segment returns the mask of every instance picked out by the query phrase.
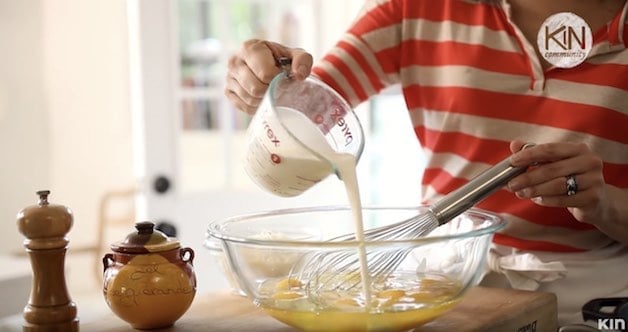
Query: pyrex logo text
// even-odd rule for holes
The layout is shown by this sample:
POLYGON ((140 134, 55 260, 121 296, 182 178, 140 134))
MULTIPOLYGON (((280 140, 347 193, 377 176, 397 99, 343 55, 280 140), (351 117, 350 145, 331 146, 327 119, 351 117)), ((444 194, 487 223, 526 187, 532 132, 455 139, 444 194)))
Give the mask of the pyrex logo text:
POLYGON ((277 147, 280 145, 280 141, 278 137, 277 137, 268 123, 269 122, 263 121, 263 127, 266 133, 266 135, 275 146, 277 147))
POLYGON ((343 111, 339 108, 338 107, 334 107, 330 116, 331 116, 332 119, 341 130, 344 136, 345 140, 345 145, 346 145, 350 144, 353 140, 353 136, 350 129, 348 124, 345 120, 343 111))

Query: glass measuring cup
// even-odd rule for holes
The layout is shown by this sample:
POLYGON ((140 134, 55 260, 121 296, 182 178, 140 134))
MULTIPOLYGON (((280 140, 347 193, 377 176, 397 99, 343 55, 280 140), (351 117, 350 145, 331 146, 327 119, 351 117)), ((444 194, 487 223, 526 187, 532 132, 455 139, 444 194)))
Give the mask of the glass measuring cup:
POLYGON ((334 154, 349 153, 358 160, 364 148, 364 133, 358 118, 349 105, 337 92, 323 82, 311 76, 302 81, 291 78, 283 71, 273 79, 247 130, 247 147, 244 160, 244 168, 251 179, 260 187, 278 196, 290 197, 299 195, 334 172, 333 158, 334 154))

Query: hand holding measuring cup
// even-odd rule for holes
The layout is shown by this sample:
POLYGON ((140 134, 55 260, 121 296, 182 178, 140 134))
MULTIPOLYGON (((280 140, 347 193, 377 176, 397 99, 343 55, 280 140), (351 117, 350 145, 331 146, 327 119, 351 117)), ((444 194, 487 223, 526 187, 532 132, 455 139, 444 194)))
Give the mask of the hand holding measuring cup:
POLYGON ((292 60, 290 71, 292 77, 298 80, 302 80, 309 76, 312 65, 312 56, 302 49, 288 47, 269 41, 252 39, 243 43, 239 51, 230 57, 224 92, 229 101, 239 110, 251 114, 255 113, 270 82, 282 69, 276 65, 276 58, 286 57, 292 60))
POLYGON ((358 161, 364 146, 364 136, 360 122, 350 106, 338 93, 321 81, 311 76, 303 80, 294 80, 288 72, 282 72, 273 79, 248 128, 248 144, 244 162, 245 170, 257 185, 276 195, 288 197, 299 195, 331 174, 335 172, 333 161, 336 154, 352 154, 358 161))

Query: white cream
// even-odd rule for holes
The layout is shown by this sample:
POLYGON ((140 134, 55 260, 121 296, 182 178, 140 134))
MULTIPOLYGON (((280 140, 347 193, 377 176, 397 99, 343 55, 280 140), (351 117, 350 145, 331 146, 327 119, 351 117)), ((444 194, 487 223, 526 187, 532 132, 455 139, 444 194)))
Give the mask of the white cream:
MULTIPOLYGON (((249 176, 261 187, 277 195, 289 197, 299 195, 334 172, 330 163, 311 154, 291 138, 281 122, 290 127, 295 126, 295 131, 307 131, 304 135, 300 135, 300 139, 305 140, 314 134, 321 135, 305 116, 293 109, 277 107, 274 112, 267 110, 265 116, 253 119, 258 123, 251 123, 249 130, 250 139, 248 150, 245 156, 244 167, 249 176), (296 124, 287 124, 292 122, 296 124)), ((306 143, 321 149, 331 149, 325 141, 321 142, 327 147, 315 142, 306 143)))
POLYGON ((360 270, 363 287, 363 293, 367 310, 370 306, 371 294, 370 286, 371 282, 367 264, 366 253, 364 242, 364 231, 363 224, 362 207, 356 170, 357 158, 351 154, 336 152, 329 144, 323 135, 312 121, 308 119, 306 115, 298 111, 288 108, 281 107, 276 109, 277 113, 285 127, 290 128, 290 130, 297 139, 329 161, 336 169, 345 186, 345 188, 352 211, 355 227, 356 240, 359 242, 358 251, 360 262, 360 270))

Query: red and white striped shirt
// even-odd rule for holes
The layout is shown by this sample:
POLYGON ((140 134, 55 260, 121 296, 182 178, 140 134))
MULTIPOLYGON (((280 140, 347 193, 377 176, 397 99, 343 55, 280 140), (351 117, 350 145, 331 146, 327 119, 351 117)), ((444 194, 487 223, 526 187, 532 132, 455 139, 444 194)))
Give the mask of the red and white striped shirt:
MULTIPOLYGON (((607 183, 628 189, 628 31, 626 20, 627 4, 605 28, 593 32, 593 48, 585 62, 572 69, 554 68, 543 70, 534 48, 510 19, 506 2, 499 4, 452 0, 370 0, 346 34, 314 69, 313 73, 340 92, 354 107, 388 86, 400 83, 416 134, 428 158, 422 185, 423 199, 429 201, 454 190, 482 171, 509 155, 509 141, 518 139, 537 143, 567 141, 588 143, 604 160, 604 175, 607 183)), ((502 189, 480 203, 478 207, 499 213, 509 221, 508 226, 493 239, 495 243, 525 250, 576 252, 597 249, 614 241, 591 225, 578 222, 566 209, 542 207, 521 199, 502 189)))

